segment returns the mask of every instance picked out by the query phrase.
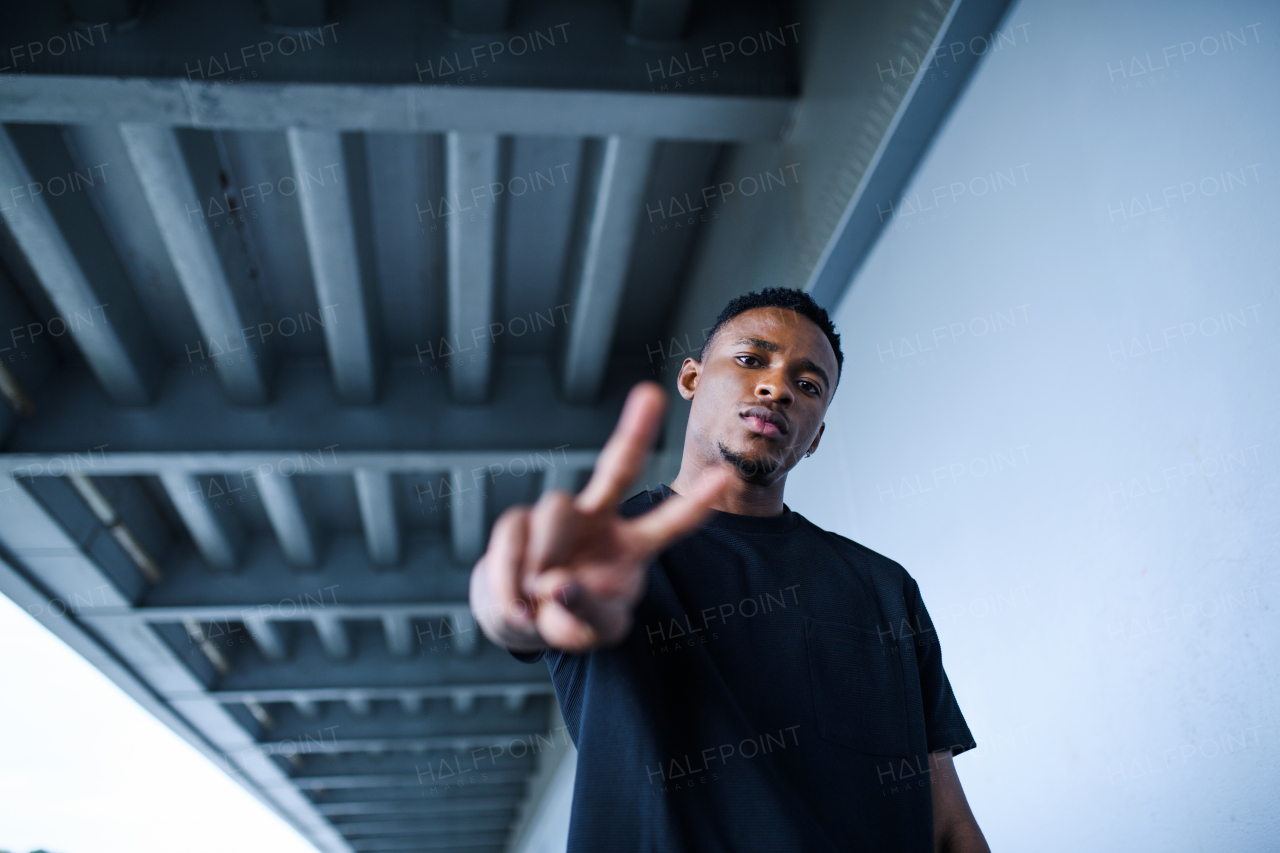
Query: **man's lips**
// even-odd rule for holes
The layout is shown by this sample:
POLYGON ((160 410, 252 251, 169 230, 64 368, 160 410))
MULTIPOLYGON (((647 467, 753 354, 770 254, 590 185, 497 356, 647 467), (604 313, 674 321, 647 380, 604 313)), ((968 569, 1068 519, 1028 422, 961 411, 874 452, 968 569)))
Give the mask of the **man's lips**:
POLYGON ((762 407, 753 407, 742 412, 741 416, 752 431, 758 434, 770 437, 780 437, 788 432, 788 427, 784 418, 776 413, 762 407))

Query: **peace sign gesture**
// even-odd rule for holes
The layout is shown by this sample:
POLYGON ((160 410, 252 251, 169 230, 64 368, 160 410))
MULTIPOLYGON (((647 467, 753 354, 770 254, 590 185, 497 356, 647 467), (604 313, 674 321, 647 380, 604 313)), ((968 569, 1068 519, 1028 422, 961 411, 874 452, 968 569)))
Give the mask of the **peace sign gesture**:
POLYGON ((658 384, 647 380, 632 388, 615 429, 599 456, 591 480, 577 497, 556 489, 545 492, 535 506, 514 506, 495 521, 487 549, 473 569, 470 590, 471 607, 482 630, 494 642, 514 651, 530 651, 548 647, 579 653, 623 639, 631 628, 632 611, 644 593, 647 568, 654 556, 680 538, 696 530, 711 514, 711 507, 728 489, 730 472, 712 468, 685 496, 673 496, 642 516, 625 520, 617 509, 631 483, 640 475, 658 431, 665 406, 665 394, 658 384))

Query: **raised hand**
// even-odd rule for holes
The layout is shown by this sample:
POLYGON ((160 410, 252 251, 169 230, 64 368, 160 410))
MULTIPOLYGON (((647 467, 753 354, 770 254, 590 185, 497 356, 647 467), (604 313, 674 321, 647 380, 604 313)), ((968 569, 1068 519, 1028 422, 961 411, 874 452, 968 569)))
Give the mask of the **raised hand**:
POLYGON ((577 653, 622 640, 631 628, 632 611, 644 593, 647 566, 656 554, 700 526, 729 485, 729 471, 711 468, 686 495, 673 497, 637 518, 625 519, 618 514, 618 504, 642 470, 660 427, 666 396, 658 384, 647 380, 631 389, 617 425, 598 458, 591 480, 576 497, 559 490, 546 491, 535 505, 508 508, 495 522, 487 549, 473 570, 470 591, 471 607, 483 632, 494 642, 520 652, 550 647, 577 653))

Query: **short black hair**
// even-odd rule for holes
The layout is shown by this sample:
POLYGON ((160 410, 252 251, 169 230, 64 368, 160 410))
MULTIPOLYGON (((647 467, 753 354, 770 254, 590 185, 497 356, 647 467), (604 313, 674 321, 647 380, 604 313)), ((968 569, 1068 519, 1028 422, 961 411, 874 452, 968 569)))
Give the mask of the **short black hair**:
POLYGON ((838 387, 843 361, 843 355, 840 344, 840 338, 826 310, 815 302, 807 292, 797 289, 770 287, 757 292, 750 292, 733 298, 720 313, 705 340, 699 355, 699 361, 705 361, 706 352, 724 324, 740 314, 755 308, 774 307, 790 310, 812 321, 825 335, 835 354, 838 369, 836 383, 838 387))

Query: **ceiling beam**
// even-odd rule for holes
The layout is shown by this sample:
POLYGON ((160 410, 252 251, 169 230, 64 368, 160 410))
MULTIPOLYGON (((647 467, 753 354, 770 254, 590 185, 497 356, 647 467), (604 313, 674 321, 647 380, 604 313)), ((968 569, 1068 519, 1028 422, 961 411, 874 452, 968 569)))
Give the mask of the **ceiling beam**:
POLYGON ((475 651, 479 644, 480 631, 470 609, 455 611, 450 623, 454 632, 451 641, 455 649, 461 654, 469 654, 475 651))
POLYGON ((0 394, 5 398, 0 404, 0 445, 4 443, 10 429, 20 416, 19 412, 30 412, 34 407, 29 394, 23 384, 4 363, 0 361, 0 394))
MULTIPOLYGON (((148 592, 150 578, 130 556, 127 550, 74 486, 76 480, 66 477, 24 480, 21 484, 9 480, 14 493, 25 491, 42 512, 74 541, 86 557, 85 561, 62 564, 55 560, 51 564, 51 568, 61 571, 91 572, 85 578, 97 577, 97 572, 110 579, 120 599, 90 595, 85 587, 78 590, 79 598, 68 599, 68 605, 82 612, 97 607, 119 607, 120 601, 135 602, 148 592)), ((41 531, 56 538, 60 535, 58 531, 47 528, 41 531)), ((30 522, 34 529, 41 529, 33 513, 30 522)), ((78 595, 68 587, 64 591, 78 595)))
POLYGON ((846 207, 837 228, 832 232, 804 287, 817 302, 833 312, 886 224, 885 210, 892 211, 899 205, 911 179, 955 103, 959 100, 981 57, 996 47, 991 37, 1009 8, 1011 0, 955 0, 942 27, 938 30, 926 54, 925 68, 942 64, 933 58, 946 56, 946 75, 920 69, 912 78, 907 92, 846 207), (975 53, 978 44, 982 47, 982 53, 975 53))
MULTIPOLYGON (((492 850, 497 853, 505 847, 503 840, 507 838, 505 833, 491 834, 477 834, 473 830, 464 835, 441 839, 388 839, 388 844, 370 844, 369 841, 351 840, 351 846, 360 853, 391 853, 433 853, 437 850, 467 850, 467 853, 480 853, 484 850, 492 850), (393 840, 397 844, 388 845, 393 840)), ((481 827, 489 828, 484 823, 481 827)))
MULTIPOLYGON (((349 636, 341 619, 328 613, 317 613, 311 617, 311 621, 314 626, 327 655, 336 660, 342 660, 348 658, 351 653, 351 648, 349 636)), ((348 702, 357 701, 365 697, 354 697, 347 700, 348 702)))
POLYGON ((357 138, 345 139, 340 133, 289 128, 287 136, 309 257, 320 309, 324 314, 324 331, 330 364, 339 399, 348 404, 367 405, 375 401, 378 389, 379 347, 376 341, 371 293, 374 282, 372 238, 367 229, 367 205, 356 205, 356 200, 366 198, 363 146, 357 138))
MULTIPOLYGON (((293 776, 291 783, 300 788, 310 790, 315 789, 328 791, 353 788, 388 787, 400 787, 416 789, 422 785, 422 781, 415 772, 398 774, 364 775, 337 775, 313 777, 293 776)), ((487 770, 484 779, 477 779, 475 784, 506 784, 525 780, 529 774, 528 770, 487 770)), ((348 827, 345 831, 357 831, 348 827)))
POLYGON ((139 303, 84 187, 107 180, 105 163, 79 173, 58 132, 48 128, 0 128, 0 184, 8 198, 0 202, 0 217, 57 313, 46 322, 50 334, 70 334, 111 402, 135 407, 152 401, 161 375, 162 360, 139 303))
POLYGON ((506 831, 495 829, 493 822, 481 819, 476 821, 471 830, 461 834, 428 836, 412 833, 404 837, 353 838, 350 842, 354 850, 360 853, 423 853, 440 850, 477 852, 487 850, 500 851, 505 848, 506 831))
POLYGON ((354 480, 369 557, 375 564, 391 566, 399 563, 401 558, 402 540, 397 509, 393 491, 390 471, 377 468, 357 468, 354 472, 354 480))
POLYGON ((395 801, 416 797, 435 802, 476 798, 508 798, 517 799, 523 794, 521 781, 502 783, 487 783, 482 786, 476 785, 441 784, 438 778, 433 785, 430 779, 424 779, 423 783, 408 789, 400 788, 376 787, 352 788, 312 793, 314 801, 326 803, 395 801))
POLYGON ((160 125, 130 123, 121 125, 120 133, 203 339, 187 347, 189 357, 193 350, 201 360, 212 360, 228 398, 240 405, 259 405, 267 401, 271 351, 255 332, 263 311, 250 274, 253 265, 238 228, 231 224, 239 209, 226 166, 213 135, 182 132, 160 125))
POLYGON ((454 557, 459 564, 471 566, 484 551, 487 531, 487 511, 485 471, 478 480, 473 476, 474 469, 458 466, 451 470, 450 483, 454 490, 447 500, 454 557))
POLYGON ((467 602, 396 602, 351 604, 331 603, 322 599, 309 605, 306 600, 289 609, 283 608, 279 603, 231 605, 205 604, 178 606, 96 607, 85 611, 87 616, 119 617, 130 616, 143 623, 154 624, 192 619, 208 622, 244 622, 256 617, 275 622, 301 622, 312 621, 318 612, 334 618, 355 621, 375 621, 388 618, 409 620, 415 617, 425 619, 455 619, 460 611, 466 611, 469 606, 467 602))
POLYGON ((400 815, 431 814, 467 814, 479 812, 496 812, 515 811, 521 801, 504 798, 491 798, 479 798, 438 801, 427 801, 423 799, 381 802, 318 804, 315 808, 326 816, 392 814, 400 815))
MULTIPOLYGON (((595 0, 516 5, 507 0, 452 0, 427 4, 398 2, 376 8, 318 0, 267 0, 222 8, 196 3, 149 13, 144 26, 113 29, 104 44, 100 37, 92 50, 51 56, 46 48, 37 67, 54 73, 95 74, 103 77, 185 75, 193 82, 223 80, 228 88, 268 81, 351 81, 448 86, 467 89, 489 85, 562 87, 590 85, 602 89, 650 90, 653 78, 645 68, 670 57, 673 46, 629 38, 628 2, 604 8, 595 0)), ((700 89, 744 94, 785 92, 797 85, 792 50, 779 49, 775 43, 745 57, 735 50, 726 63, 720 56, 698 83, 700 89)), ((783 24, 796 20, 790 5, 754 2, 728 5, 733 13, 700 15, 688 50, 721 44, 765 31, 781 33, 783 24)), ((11 11, 5 21, 9 43, 21 45, 47 35, 64 22, 52 11, 38 7, 11 11)))
MULTIPOLYGON (((380 752, 389 749, 407 749, 412 752, 428 749, 459 749, 476 742, 493 743, 496 738, 518 738, 531 739, 522 728, 518 734, 478 734, 456 733, 449 735, 411 736, 407 738, 386 738, 382 736, 342 739, 342 743, 325 744, 325 750, 336 752, 380 752)), ((81 613, 104 635, 139 638, 148 634, 126 628, 132 619, 121 619, 118 615, 127 604, 127 598, 108 596, 109 588, 103 584, 99 593, 102 603, 100 608, 89 608, 81 613)), ((203 709, 206 716, 209 710, 201 704, 212 701, 227 704, 227 697, 213 698, 188 676, 170 680, 169 701, 176 707, 183 707, 193 711, 203 709)), ((21 529, 44 540, 50 539, 51 530, 42 528, 37 516, 18 520, 21 529)), ((348 690, 342 697, 353 704, 362 703, 367 708, 375 695, 369 690, 348 690)), ((239 703, 258 708, 270 698, 265 695, 243 694, 236 698, 239 703)), ((488 691, 489 685, 462 684, 462 688, 469 695, 488 691)), ((505 696, 522 689, 521 685, 503 684, 497 692, 505 696)), ((376 662, 366 654, 361 659, 361 670, 376 669, 376 662)), ((186 671, 171 652, 167 657, 174 658, 175 674, 186 671)), ((287 695, 287 701, 298 701, 298 691, 294 690, 287 695)), ((84 578, 74 578, 67 590, 83 583, 84 578)), ((21 541, 8 543, 20 551, 21 541)), ((301 669, 306 669, 306 660, 300 660, 301 669)), ((400 697, 405 691, 400 689, 393 693, 400 697)), ((341 621, 333 616, 336 625, 341 621)), ((89 578, 96 582, 99 578, 89 578)))
POLYGON ((508 682, 463 682, 429 686, 409 683, 402 686, 304 687, 239 689, 217 689, 207 692, 210 697, 225 704, 245 703, 246 699, 262 703, 293 702, 299 698, 311 702, 346 702, 353 697, 364 697, 371 701, 384 700, 396 700, 408 693, 424 700, 449 699, 463 692, 476 696, 504 697, 514 691, 522 691, 529 695, 554 695, 554 689, 551 682, 519 681, 508 682))
MULTIPOLYGON (((468 827, 450 827, 444 831, 439 830, 440 821, 408 820, 376 820, 363 822, 351 822, 340 824, 343 833, 358 850, 367 849, 360 846, 367 839, 390 836, 413 836, 430 845, 439 845, 451 848, 467 842, 496 846, 500 846, 507 837, 506 828, 483 832, 485 825, 472 821, 468 827)), ((419 850, 424 848, 405 843, 397 849, 419 850)))
POLYGON ((446 196, 438 204, 445 210, 436 212, 446 226, 448 301, 448 350, 434 355, 447 358, 451 392, 456 401, 482 403, 488 395, 493 362, 492 323, 499 265, 500 215, 503 205, 502 143, 498 135, 449 131, 445 138, 445 172, 446 196))
POLYGON ((352 839, 351 846, 359 853, 399 853, 434 853, 438 850, 464 850, 468 853, 484 853, 486 849, 496 853, 507 848, 503 841, 507 834, 501 831, 496 835, 492 834, 493 826, 489 821, 479 820, 465 834, 458 836, 443 836, 439 839, 431 838, 423 838, 385 839, 385 844, 374 843, 384 839, 352 839), (479 830, 489 830, 487 834, 479 830))
MULTIPOLYGON (((96 187, 90 195, 129 279, 140 296, 145 295, 144 311, 158 341, 167 352, 183 353, 186 345, 195 345, 200 334, 188 307, 175 270, 136 172, 132 167, 118 124, 81 124, 64 126, 63 134, 79 168, 86 171, 105 163, 110 180, 96 187)), ((199 363, 193 354, 182 359, 187 365, 199 363)))
MULTIPOLYGON (((398 700, 408 692, 426 696, 418 688, 449 687, 448 694, 453 701, 481 695, 470 686, 476 683, 504 697, 524 683, 539 682, 547 676, 545 667, 522 663, 504 651, 484 642, 467 658, 439 648, 434 654, 429 650, 404 658, 392 655, 385 646, 379 627, 338 621, 346 635, 346 657, 338 657, 336 641, 324 640, 314 632, 297 630, 291 656, 284 662, 266 661, 255 655, 234 655, 230 671, 216 682, 217 690, 254 694, 264 691, 280 691, 283 698, 268 700, 259 696, 257 701, 293 701, 294 697, 317 698, 310 690, 342 689, 341 701, 367 694, 366 687, 388 691, 379 698, 398 700)), ((111 617, 86 615, 81 616, 97 625, 111 617)), ((119 624, 135 624, 131 618, 121 618, 119 624)))
MULTIPOLYGON (((438 363, 425 357, 426 343, 442 337, 446 320, 440 304, 440 292, 444 288, 446 242, 438 219, 433 219, 444 184, 443 135, 425 133, 371 132, 364 135, 369 193, 369 222, 374 239, 379 294, 396 294, 394 301, 382 297, 379 303, 382 337, 387 342, 412 339, 415 356, 423 359, 418 366, 440 373, 438 363)), ((390 377, 384 364, 383 379, 390 377)))
POLYGON ((153 584, 163 581, 163 572, 156 558, 165 556, 172 545, 173 537, 168 525, 158 513, 141 484, 129 478, 93 478, 83 472, 72 472, 63 480, 47 478, 29 480, 33 488, 61 483, 69 485, 82 503, 90 509, 99 524, 127 556, 140 575, 153 584))
MULTIPOLYGON (((16 425, 7 449, 14 452, 43 451, 62 454, 69 448, 94 448, 107 444, 112 451, 262 450, 263 423, 271 424, 271 446, 308 450, 312 460, 357 450, 503 451, 506 455, 491 455, 476 464, 497 464, 491 474, 501 477, 524 476, 563 460, 562 454, 602 446, 613 428, 630 385, 625 374, 592 406, 573 405, 562 399, 559 376, 543 359, 506 356, 495 376, 491 403, 481 406, 451 400, 443 372, 423 375, 414 360, 393 363, 378 405, 361 408, 343 406, 335 399, 331 375, 324 358, 286 359, 276 379, 273 400, 261 408, 239 407, 226 399, 213 372, 192 375, 185 365, 170 372, 163 392, 142 420, 110 407, 93 376, 83 369, 65 368, 48 381, 46 399, 34 415, 16 425), (521 430, 512 431, 511 423, 521 423, 521 430)), ((630 376, 648 375, 641 367, 630 376)))
POLYGON ((573 402, 593 402, 600 393, 607 367, 630 263, 642 201, 648 182, 655 146, 653 138, 613 136, 588 142, 583 164, 582 192, 579 205, 580 233, 576 236, 569 279, 571 318, 564 357, 564 388, 566 397, 573 402))
POLYGON ((438 839, 428 838, 420 840, 414 838, 400 839, 387 839, 397 843, 393 845, 370 845, 363 839, 352 839, 351 846, 359 853, 383 853, 384 851, 398 853, 435 853, 435 850, 464 850, 468 853, 483 853, 485 849, 497 853, 507 848, 504 842, 508 835, 501 830, 497 833, 477 834, 475 829, 493 829, 486 821, 480 823, 462 835, 444 836, 438 839))
POLYGON ((292 476, 286 476, 274 470, 256 469, 254 475, 258 482, 258 491, 264 508, 282 550, 289 562, 296 566, 307 568, 314 567, 318 561, 318 550, 315 534, 301 505, 296 482, 292 476))
POLYGON ((4 397, 0 405, 0 444, 7 438, 9 429, 18 419, 35 414, 39 389, 46 387, 46 381, 57 369, 57 359, 53 345, 40 334, 32 341, 27 333, 22 336, 23 344, 13 341, 14 335, 24 329, 28 333, 41 328, 1 267, 0 269, 0 328, 9 330, 10 340, 0 342, 0 353, 21 356, 10 361, 6 356, 0 356, 0 396, 4 397))
POLYGON ((337 659, 349 656, 350 645, 341 624, 343 620, 381 622, 387 650, 396 657, 407 657, 420 645, 423 652, 448 646, 461 654, 469 654, 477 648, 477 629, 466 602, 438 603, 337 604, 324 601, 324 589, 319 589, 318 596, 299 605, 291 599, 287 609, 279 604, 234 605, 150 606, 127 608, 98 606, 84 609, 85 619, 130 617, 140 625, 193 621, 224 624, 230 633, 234 622, 243 624, 267 660, 279 661, 288 656, 278 623, 312 622, 328 654, 337 659), (428 623, 415 630, 414 617, 428 623))
POLYGON ((411 620, 404 616, 384 614, 381 618, 384 633, 388 650, 394 655, 403 657, 408 655, 412 652, 414 644, 413 627, 411 620))
MULTIPOLYGON (((466 480, 487 478, 489 466, 511 458, 532 458, 547 471, 576 471, 592 468, 599 450, 554 450, 556 469, 552 468, 547 452, 523 449, 343 452, 323 450, 324 466, 320 466, 314 451, 267 450, 235 451, 147 452, 143 451, 111 453, 95 448, 91 453, 93 476, 132 475, 157 476, 166 472, 231 475, 233 485, 241 476, 256 476, 254 469, 287 460, 299 465, 297 477, 309 474, 351 474, 362 469, 386 472, 433 473, 456 470, 466 471, 466 480)), ((0 472, 24 476, 40 476, 66 471, 71 462, 65 453, 19 453, 0 453, 0 472)))
POLYGON ((240 130, 281 130, 294 127, 336 131, 390 131, 577 136, 657 136, 662 139, 719 142, 771 141, 781 138, 795 100, 789 97, 627 92, 462 86, 243 83, 233 86, 196 80, 58 75, 25 75, 12 77, 0 90, 0 122, 81 123, 132 123, 240 130))
POLYGON ((285 660, 287 656, 287 648, 279 629, 259 614, 252 611, 246 614, 242 609, 241 616, 245 628, 253 639, 259 650, 267 660, 277 662, 285 660))
POLYGON ((157 472, 172 504, 181 518, 199 552, 209 566, 222 571, 233 571, 237 566, 239 557, 244 545, 244 532, 236 517, 229 513, 216 514, 211 503, 205 497, 202 487, 191 473, 172 470, 157 472))
MULTIPOLYGON (((451 750, 437 750, 415 755, 411 753, 391 753, 381 756, 357 753, 342 753, 329 756, 311 755, 299 755, 299 765, 293 767, 291 781, 338 775, 351 776, 376 776, 390 774, 412 774, 413 778, 428 782, 451 778, 447 772, 451 767, 455 779, 468 776, 469 772, 478 768, 479 764, 459 764, 457 755, 451 750), (447 762, 448 768, 442 766, 440 762, 447 762)), ((538 756, 529 752, 515 758, 505 751, 490 761, 486 759, 485 766, 499 772, 528 773, 536 769, 538 756)), ((563 741, 564 735, 563 729, 557 736, 563 741)))
POLYGON ((314 718, 301 715, 290 705, 275 705, 270 708, 276 724, 270 731, 260 736, 260 740, 277 742, 292 739, 301 741, 308 734, 314 738, 317 730, 328 730, 331 725, 336 737, 350 739, 467 736, 485 735, 492 738, 509 731, 541 731, 545 734, 539 744, 539 751, 568 743, 563 732, 547 734, 549 699, 530 703, 523 711, 513 712, 506 709, 503 702, 491 697, 468 715, 455 714, 445 701, 432 703, 422 714, 402 714, 394 703, 365 697, 366 704, 379 703, 374 712, 352 713, 348 700, 326 704, 323 713, 314 718))
MULTIPOLYGON (((524 744, 524 748, 533 749, 537 738, 541 738, 543 742, 550 740, 549 733, 514 730, 498 733, 480 733, 449 735, 429 737, 388 737, 348 738, 335 730, 332 737, 324 741, 313 750, 327 754, 356 753, 377 753, 399 752, 422 753, 432 750, 450 750, 461 758, 471 750, 482 748, 495 748, 501 744, 505 750, 509 744, 524 744)), ((318 740, 313 734, 312 741, 318 740)))
POLYGON ((155 623, 193 617, 205 621, 242 621, 254 612, 271 621, 307 620, 314 612, 330 612, 348 620, 378 623, 385 614, 415 619, 428 640, 443 634, 439 622, 467 609, 467 591, 470 567, 454 562, 447 537, 441 530, 423 530, 407 538, 403 567, 394 571, 383 570, 370 561, 360 535, 337 533, 327 540, 316 567, 301 573, 285 559, 273 534, 263 533, 247 541, 240 572, 214 575, 195 551, 180 544, 162 562, 164 581, 150 590, 145 605, 123 615, 155 623))

